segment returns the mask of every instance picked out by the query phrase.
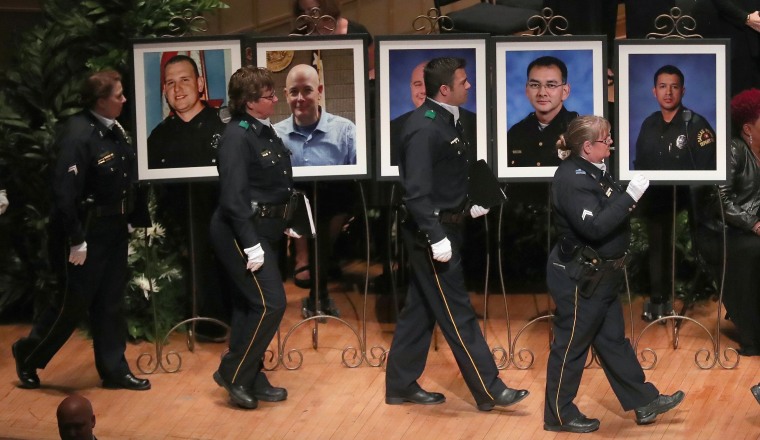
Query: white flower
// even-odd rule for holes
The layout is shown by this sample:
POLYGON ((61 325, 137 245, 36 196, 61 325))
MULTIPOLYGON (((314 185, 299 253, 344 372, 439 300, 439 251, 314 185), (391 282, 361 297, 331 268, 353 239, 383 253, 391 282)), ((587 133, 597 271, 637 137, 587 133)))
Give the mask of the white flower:
POLYGON ((160 290, 155 279, 150 279, 150 280, 143 275, 133 278, 132 283, 140 289, 142 290, 144 295, 146 299, 149 299, 151 293, 156 293, 160 290))
POLYGON ((147 227, 148 235, 148 236, 152 238, 157 237, 164 237, 165 235, 165 230, 163 226, 159 223, 154 223, 152 227, 148 228, 147 227))

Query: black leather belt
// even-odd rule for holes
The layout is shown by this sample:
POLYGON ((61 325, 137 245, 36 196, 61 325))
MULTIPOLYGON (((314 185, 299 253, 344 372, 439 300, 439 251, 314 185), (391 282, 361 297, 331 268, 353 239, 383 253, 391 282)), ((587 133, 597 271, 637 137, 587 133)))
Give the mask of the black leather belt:
POLYGON ((452 224, 462 224, 467 216, 465 213, 461 212, 444 211, 439 213, 439 218, 441 223, 452 224))
POLYGON ((616 259, 602 260, 600 265, 600 269, 620 269, 624 268, 627 263, 629 258, 628 254, 623 255, 623 256, 616 259))
POLYGON ((127 199, 126 198, 112 204, 102 205, 96 205, 91 208, 92 210, 91 212, 97 217, 101 217, 119 215, 123 215, 128 214, 131 210, 127 199))
POLYGON ((252 202, 254 210, 254 215, 258 217, 265 218, 280 218, 285 219, 288 211, 288 204, 272 204, 252 202))

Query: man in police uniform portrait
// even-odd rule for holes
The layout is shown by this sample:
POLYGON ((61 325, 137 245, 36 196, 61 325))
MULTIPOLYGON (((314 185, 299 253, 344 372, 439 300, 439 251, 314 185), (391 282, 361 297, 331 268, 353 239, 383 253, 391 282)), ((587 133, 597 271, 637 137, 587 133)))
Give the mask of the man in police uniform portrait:
POLYGON ((215 166, 218 143, 225 126, 220 117, 219 110, 208 105, 201 97, 206 87, 205 79, 200 74, 196 61, 190 56, 178 54, 168 60, 163 68, 162 92, 172 112, 152 131, 148 139, 148 168, 153 169, 210 166, 215 166))
POLYGON ((568 99, 570 92, 568 81, 568 71, 565 63, 559 58, 552 56, 541 56, 530 63, 527 68, 527 82, 525 88, 526 96, 535 110, 510 128, 507 134, 508 166, 513 167, 540 166, 558 166, 561 161, 557 154, 556 143, 560 134, 564 133, 569 123, 578 116, 578 112, 570 111, 564 107, 564 101, 568 99))
POLYGON ((659 104, 660 110, 653 113, 643 121, 636 144, 634 170, 716 170, 716 151, 715 132, 704 117, 684 107, 682 101, 686 91, 683 72, 674 65, 666 65, 659 68, 654 75, 653 94, 659 104))

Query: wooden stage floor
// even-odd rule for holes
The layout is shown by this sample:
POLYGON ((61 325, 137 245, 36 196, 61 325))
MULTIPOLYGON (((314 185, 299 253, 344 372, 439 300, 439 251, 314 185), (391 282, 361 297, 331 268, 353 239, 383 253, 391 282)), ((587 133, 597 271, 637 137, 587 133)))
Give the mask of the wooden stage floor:
MULTIPOLYGON (((145 392, 115 391, 100 388, 92 357, 91 341, 77 332, 40 375, 43 386, 37 390, 18 389, 10 347, 13 341, 29 332, 30 325, 4 325, 0 332, 0 439, 58 439, 54 409, 68 393, 77 392, 92 400, 97 418, 95 433, 101 439, 415 439, 538 439, 571 438, 579 435, 546 432, 541 429, 549 335, 547 324, 542 320, 522 333, 517 348, 530 348, 535 354, 535 365, 523 371, 509 364, 500 374, 509 386, 529 389, 532 395, 514 407, 486 412, 477 411, 443 338, 438 336, 438 349, 431 348, 427 368, 420 383, 426 389, 444 392, 448 401, 438 406, 389 406, 384 403, 384 369, 363 364, 356 368, 345 367, 341 361, 344 347, 360 345, 351 329, 332 319, 318 328, 319 348, 312 348, 313 321, 297 328, 289 338, 285 351, 299 349, 304 358, 300 368, 289 370, 280 365, 267 374, 272 383, 288 388, 289 398, 281 403, 261 403, 257 410, 247 411, 231 407, 224 390, 216 386, 212 378, 225 343, 197 343, 193 352, 188 351, 183 333, 173 336, 167 350, 178 350, 182 359, 180 372, 151 374, 152 390, 145 392)), ((714 359, 711 339, 697 324, 686 322, 681 332, 678 349, 673 349, 670 325, 655 325, 644 334, 638 348, 652 347, 659 357, 656 367, 645 374, 665 394, 684 389, 686 398, 679 408, 659 417, 653 426, 636 426, 633 414, 622 411, 601 369, 595 364, 585 370, 577 404, 588 416, 601 419, 601 430, 586 437, 638 439, 760 439, 760 407, 750 394, 749 387, 760 380, 760 358, 742 357, 736 369, 726 369, 718 365, 704 370, 695 365, 695 356, 702 347, 710 351, 709 363, 714 359)), ((546 295, 508 295, 512 337, 547 304, 546 295)), ((508 348, 508 334, 502 295, 489 294, 487 335, 490 346, 508 348)), ((330 287, 347 323, 357 328, 363 300, 356 286, 334 285, 330 287)), ((367 346, 390 347, 393 325, 377 323, 374 314, 374 295, 368 296, 367 346)), ((299 320, 300 301, 306 292, 287 283, 289 308, 282 326, 282 338, 299 320)), ((716 326, 716 303, 708 301, 688 313, 714 334, 716 326)), ((134 372, 138 372, 135 362, 141 353, 155 351, 152 344, 129 344, 127 356, 134 372)), ((645 326, 639 318, 642 300, 632 303, 637 335, 645 326)), ((483 310, 483 295, 472 295, 476 309, 483 310)), ((720 338, 722 346, 737 347, 724 333, 720 338)), ((723 323, 730 333, 731 323, 723 323)))

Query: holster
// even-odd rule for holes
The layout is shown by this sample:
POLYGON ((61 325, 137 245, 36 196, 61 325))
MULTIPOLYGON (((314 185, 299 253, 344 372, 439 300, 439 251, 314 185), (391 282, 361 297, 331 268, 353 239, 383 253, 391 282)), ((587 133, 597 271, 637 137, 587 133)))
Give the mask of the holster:
POLYGON ((576 243, 564 236, 559 243, 558 256, 565 266, 565 271, 570 278, 575 281, 579 292, 583 297, 588 298, 593 295, 607 271, 601 269, 601 260, 595 250, 590 247, 576 243))

